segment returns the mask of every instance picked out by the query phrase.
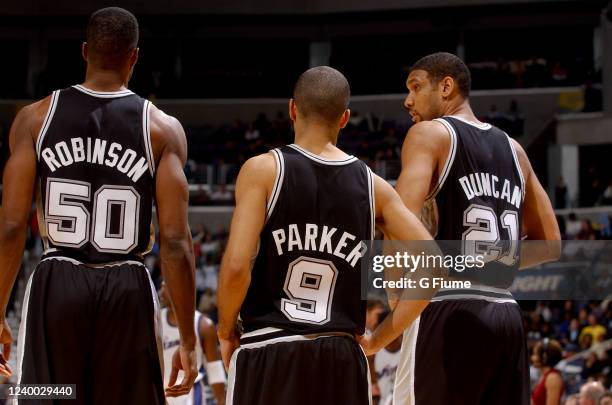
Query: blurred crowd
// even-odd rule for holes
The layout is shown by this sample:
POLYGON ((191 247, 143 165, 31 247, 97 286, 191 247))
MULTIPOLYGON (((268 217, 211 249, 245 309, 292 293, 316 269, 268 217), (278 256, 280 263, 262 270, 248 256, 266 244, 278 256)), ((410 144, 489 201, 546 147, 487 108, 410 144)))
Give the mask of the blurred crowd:
MULTIPOLYGON (((214 191, 199 187, 192 197, 192 203, 198 205, 221 204, 231 202, 232 198, 231 190, 241 166, 248 158, 266 152, 271 149, 293 142, 293 131, 291 122, 284 113, 278 112, 272 119, 261 112, 253 122, 249 123, 237 120, 230 124, 218 126, 194 127, 185 128, 188 134, 189 159, 186 168, 186 174, 190 184, 215 184, 214 191)), ((378 174, 393 179, 399 175, 399 161, 402 143, 410 123, 383 120, 371 114, 362 115, 357 111, 353 111, 349 122, 339 139, 338 146, 348 153, 356 156, 368 163, 378 174)))
POLYGON ((486 60, 467 64, 471 71, 474 83, 480 88, 486 89, 493 88, 521 88, 577 85, 583 83, 587 80, 600 80, 593 70, 592 62, 582 58, 562 61, 557 59, 548 59, 544 57, 533 57, 525 59, 509 59, 486 60))
POLYGON ((562 239, 567 240, 607 240, 612 239, 612 220, 610 217, 609 213, 605 213, 595 214, 594 219, 584 218, 578 218, 575 213, 570 213, 567 217, 561 216, 557 216, 557 220, 561 231, 562 239))
POLYGON ((587 403, 600 404, 600 399, 608 395, 612 380, 612 300, 602 301, 557 301, 541 302, 527 301, 521 302, 524 315, 524 325, 527 336, 528 347, 531 354, 531 366, 530 375, 532 387, 536 387, 552 371, 559 374, 562 379, 561 390, 567 404, 573 404, 574 399, 579 396, 583 399, 592 399, 596 402, 580 402, 580 404, 587 403))

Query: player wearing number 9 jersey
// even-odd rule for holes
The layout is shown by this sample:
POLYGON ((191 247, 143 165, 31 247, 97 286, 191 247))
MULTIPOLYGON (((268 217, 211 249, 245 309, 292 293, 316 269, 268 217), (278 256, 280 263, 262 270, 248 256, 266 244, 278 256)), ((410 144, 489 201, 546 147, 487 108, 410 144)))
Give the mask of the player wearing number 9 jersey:
POLYGON ((469 105, 470 71, 457 56, 446 53, 438 53, 421 58, 412 68, 407 80, 408 94, 405 104, 416 124, 408 132, 402 151, 402 171, 396 188, 409 209, 430 224, 432 233, 440 240, 454 241, 461 246, 464 255, 483 255, 489 263, 482 269, 476 283, 469 289, 440 290, 417 321, 404 333, 401 358, 395 381, 394 405, 479 404, 529 404, 529 368, 520 308, 508 290, 515 269, 557 259, 559 255, 559 229, 549 200, 532 169, 520 145, 499 129, 489 124, 478 122, 469 105), (524 234, 529 239, 553 241, 535 247, 525 244, 519 252, 518 242, 524 234))
MULTIPOLYGON (((196 376, 194 314, 195 298, 193 256, 187 218, 188 189, 182 169, 186 159, 186 140, 181 124, 126 88, 138 56, 138 23, 131 13, 118 7, 96 11, 90 18, 82 54, 87 62, 86 80, 83 84, 56 91, 50 96, 21 110, 14 121, 10 136, 11 156, 5 168, 2 213, 0 220, 0 314, 4 315, 10 291, 18 270, 33 190, 37 191, 38 218, 45 248, 44 255, 29 280, 24 299, 22 320, 18 341, 18 381, 22 384, 76 384, 76 404, 165 404, 156 295, 143 260, 152 243, 152 202, 156 199, 160 230, 162 267, 180 332, 180 344, 172 364, 174 376, 183 367, 184 378, 179 386, 171 379, 167 394, 173 396, 188 393, 196 376)), ((0 337, 4 350, 0 374, 11 374, 6 362, 11 339, 10 330, 2 318, 0 337)))
MULTIPOLYGON (((363 162, 335 147, 339 131, 348 121, 349 84, 341 73, 329 67, 317 67, 304 72, 297 82, 288 109, 295 128, 295 143, 250 159, 241 169, 236 186, 236 205, 227 248, 222 263, 218 290, 219 334, 224 362, 229 366, 229 379, 226 403, 235 405, 316 404, 368 404, 370 400, 367 360, 354 337, 364 333, 366 302, 361 300, 361 275, 360 262, 377 223, 386 233, 401 239, 432 240, 430 236, 415 216, 404 207, 399 197, 387 183, 373 174, 363 162), (243 331, 238 331, 239 312, 243 331)), ((414 301, 401 316, 410 321, 421 311, 426 303, 414 301)))

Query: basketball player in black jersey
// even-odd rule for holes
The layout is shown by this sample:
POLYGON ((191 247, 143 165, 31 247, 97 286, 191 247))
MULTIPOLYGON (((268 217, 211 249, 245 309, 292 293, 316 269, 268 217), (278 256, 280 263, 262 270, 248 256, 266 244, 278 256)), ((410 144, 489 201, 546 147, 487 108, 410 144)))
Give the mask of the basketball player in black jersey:
POLYGON ((489 262, 479 277, 487 282, 468 289, 439 291, 417 321, 405 332, 402 347, 402 356, 395 381, 394 404, 429 405, 448 404, 529 404, 528 361, 520 308, 507 290, 512 280, 513 270, 557 259, 560 254, 560 233, 550 201, 532 169, 526 154, 519 144, 498 128, 478 121, 469 105, 470 73, 466 65, 456 56, 448 53, 437 53, 421 58, 412 68, 407 79, 408 95, 404 103, 415 123, 408 132, 402 149, 402 171, 397 183, 397 190, 407 207, 416 215, 422 215, 436 239, 461 242, 465 255, 484 254, 489 262), (524 239, 549 241, 535 245, 524 244, 519 251, 518 241, 524 239))
POLYGON ((160 236, 162 267, 180 330, 181 343, 173 358, 173 377, 165 394, 175 396, 188 393, 197 375, 195 355, 194 307, 195 299, 193 253, 187 219, 188 189, 183 169, 186 158, 186 140, 181 124, 126 88, 138 56, 138 23, 132 14, 120 8, 105 8, 92 14, 87 27, 87 42, 83 44, 83 56, 88 65, 84 83, 56 91, 50 96, 19 111, 10 131, 10 156, 4 171, 2 210, 0 217, 0 341, 3 345, 0 372, 4 375, 12 374, 8 364, 12 335, 4 316, 11 289, 20 266, 33 191, 37 190, 38 216, 45 252, 29 281, 25 296, 18 345, 18 375, 20 384, 76 384, 76 400, 66 400, 71 404, 165 404, 156 316, 157 300, 142 256, 150 250, 152 203, 156 199, 160 236), (181 384, 174 384, 180 368, 186 372, 181 384))
MULTIPOLYGON (((288 109, 295 128, 295 143, 248 160, 241 169, 236 186, 236 205, 227 248, 222 262, 218 292, 219 324, 218 329, 224 362, 229 368, 227 404, 320 404, 369 404, 370 398, 366 357, 354 337, 364 333, 366 304, 360 297, 360 260, 366 249, 364 241, 374 238, 374 226, 378 225, 387 234, 402 240, 432 240, 424 227, 405 207, 391 186, 377 176, 360 160, 335 147, 339 132, 348 122, 349 84, 341 73, 329 67, 317 67, 304 72, 297 82, 288 109), (238 331, 238 316, 242 321, 242 335, 238 331)), ((409 323, 417 317, 427 302, 413 301, 397 306, 395 315, 409 323)))

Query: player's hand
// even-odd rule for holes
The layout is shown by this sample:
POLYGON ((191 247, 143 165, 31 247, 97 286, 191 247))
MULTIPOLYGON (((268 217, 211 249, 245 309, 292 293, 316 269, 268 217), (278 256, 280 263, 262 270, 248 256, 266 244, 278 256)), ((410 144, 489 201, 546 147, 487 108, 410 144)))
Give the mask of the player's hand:
POLYGON ((13 340, 11 331, 9 326, 5 318, 0 320, 0 343, 2 346, 2 351, 0 354, 0 376, 10 377, 12 374, 12 370, 8 363, 10 357, 11 347, 13 340))
POLYGON ((222 358, 226 371, 228 371, 231 358, 235 350, 240 346, 240 342, 237 334, 234 331, 229 337, 225 337, 218 335, 220 344, 222 358))
POLYGON ((376 404, 378 404, 380 400, 381 392, 378 383, 372 383, 371 386, 371 391, 373 402, 376 404))
POLYGON ((172 359, 172 368, 169 379, 168 386, 165 391, 167 397, 176 397, 188 394, 192 388, 198 373, 195 348, 188 348, 181 344, 174 353, 172 359), (179 370, 183 370, 183 378, 180 384, 176 385, 179 370))
POLYGON ((377 353, 377 352, 381 349, 376 347, 373 339, 373 335, 369 334, 365 334, 360 336, 356 336, 356 339, 363 349, 367 357, 368 357, 377 353))

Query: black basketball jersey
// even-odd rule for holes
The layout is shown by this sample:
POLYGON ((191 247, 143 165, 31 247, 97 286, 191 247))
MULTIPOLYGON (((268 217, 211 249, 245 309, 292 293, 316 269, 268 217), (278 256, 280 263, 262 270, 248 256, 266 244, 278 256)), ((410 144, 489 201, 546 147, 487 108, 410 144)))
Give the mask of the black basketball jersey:
POLYGON ((150 103, 128 90, 113 92, 99 92, 78 85, 53 92, 51 102, 36 144, 39 177, 38 210, 39 225, 45 249, 45 256, 65 256, 86 263, 97 264, 128 260, 142 260, 142 255, 148 251, 153 240, 151 223, 155 167, 149 131, 149 119, 150 103))
POLYGON ((521 233, 522 206, 525 190, 524 179, 513 144, 507 134, 494 126, 470 122, 456 116, 447 116, 435 120, 445 125, 451 137, 451 146, 447 160, 436 187, 428 198, 436 201, 438 217, 436 240, 451 241, 453 246, 461 246, 462 255, 483 255, 488 266, 484 269, 473 272, 466 271, 464 277, 471 273, 486 284, 505 288, 512 279, 514 272, 518 267, 519 243, 521 233))
POLYGON ((293 144, 272 151, 276 160, 277 173, 274 188, 268 204, 266 222, 260 236, 260 245, 252 270, 251 283, 240 313, 244 331, 249 332, 263 328, 277 328, 287 332, 302 334, 330 332, 364 333, 366 302, 361 300, 360 262, 367 249, 367 242, 373 238, 374 217, 372 172, 363 162, 352 156, 344 160, 326 160, 293 144))

